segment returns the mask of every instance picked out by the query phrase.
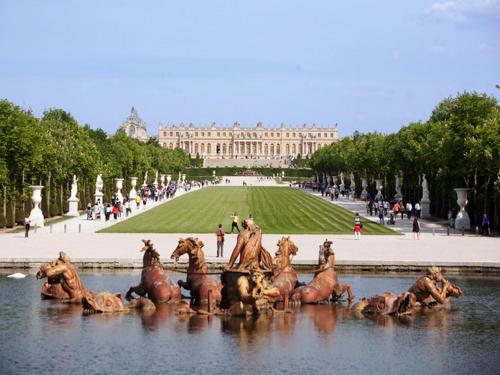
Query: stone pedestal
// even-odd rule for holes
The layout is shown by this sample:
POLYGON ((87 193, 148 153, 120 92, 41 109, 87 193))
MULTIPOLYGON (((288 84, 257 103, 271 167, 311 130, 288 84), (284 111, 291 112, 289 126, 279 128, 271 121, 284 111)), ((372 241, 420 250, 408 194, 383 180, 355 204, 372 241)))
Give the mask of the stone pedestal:
POLYGON ((470 189, 464 188, 458 188, 454 189, 457 195, 457 203, 460 208, 460 210, 456 217, 455 222, 455 229, 460 230, 470 230, 470 219, 466 210, 465 209, 468 201, 467 198, 467 194, 470 189))
POLYGON ((33 209, 31 210, 29 218, 30 218, 32 226, 43 227, 44 225, 44 217, 42 212, 40 208, 40 204, 42 200, 41 193, 43 186, 39 185, 29 186, 32 190, 32 194, 31 198, 33 203, 33 209))
POLYGON ((421 200, 420 204, 421 206, 421 217, 425 219, 426 218, 430 218, 430 200, 421 200))
POLYGON ((75 217, 79 216, 78 206, 79 200, 78 198, 74 197, 68 199, 69 205, 69 210, 66 216, 75 216, 75 217))
POLYGON ((94 202, 96 203, 101 202, 99 203, 103 204, 103 195, 105 195, 101 192, 95 192, 95 195, 94 193, 95 198, 94 202))
POLYGON ((138 177, 131 177, 131 189, 129 193, 129 200, 132 202, 134 202, 137 195, 137 192, 135 188, 136 188, 138 177))

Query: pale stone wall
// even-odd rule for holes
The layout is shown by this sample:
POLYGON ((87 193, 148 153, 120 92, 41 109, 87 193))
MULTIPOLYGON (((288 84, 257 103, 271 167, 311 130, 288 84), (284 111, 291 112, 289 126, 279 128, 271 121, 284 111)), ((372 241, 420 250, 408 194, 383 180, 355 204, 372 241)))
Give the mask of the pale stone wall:
POLYGON ((259 123, 254 127, 242 127, 237 122, 231 127, 223 127, 213 124, 209 127, 198 127, 193 124, 186 125, 182 123, 178 125, 159 125, 159 144, 166 148, 173 148, 180 147, 194 157, 198 154, 205 159, 284 159, 295 157, 299 154, 303 157, 310 156, 318 149, 338 140, 337 125, 330 127, 318 127, 314 124, 310 126, 304 125, 299 128, 287 127, 283 124, 277 128, 268 128, 259 123))

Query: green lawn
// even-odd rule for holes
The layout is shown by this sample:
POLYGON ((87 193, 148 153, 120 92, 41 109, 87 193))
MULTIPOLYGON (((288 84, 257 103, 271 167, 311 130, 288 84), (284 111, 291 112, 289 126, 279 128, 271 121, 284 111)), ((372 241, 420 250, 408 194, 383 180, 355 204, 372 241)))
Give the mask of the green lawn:
MULTIPOLYGON (((215 232, 217 225, 221 222, 226 232, 230 230, 231 224, 231 215, 235 210, 240 216, 240 221, 251 213, 265 233, 286 234, 353 234, 354 218, 353 213, 323 200, 295 189, 283 187, 209 187, 182 196, 144 213, 102 230, 103 233, 210 233, 215 232)), ((396 234, 396 232, 375 223, 363 221, 363 234, 396 234)))

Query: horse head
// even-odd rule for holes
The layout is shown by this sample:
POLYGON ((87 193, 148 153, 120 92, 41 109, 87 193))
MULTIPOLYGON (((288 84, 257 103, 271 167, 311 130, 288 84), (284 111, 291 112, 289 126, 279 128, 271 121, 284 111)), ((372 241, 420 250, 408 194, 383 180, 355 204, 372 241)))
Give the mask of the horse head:
POLYGON ((290 264, 291 261, 290 257, 297 254, 298 248, 290 238, 289 236, 287 237, 283 236, 277 243, 278 248, 275 254, 276 263, 277 263, 279 267, 284 267, 290 264))
POLYGON ((143 267, 153 266, 154 265, 161 264, 160 260, 160 256, 158 252, 154 249, 153 245, 150 240, 142 240, 144 244, 145 245, 141 248, 141 252, 144 252, 143 261, 143 267))
POLYGON ((194 260, 200 262, 200 261, 204 263, 204 257, 202 249, 204 245, 202 241, 197 238, 189 237, 190 238, 182 239, 184 238, 179 239, 178 245, 171 255, 171 259, 175 259, 176 262, 183 254, 188 254, 190 261, 194 260))

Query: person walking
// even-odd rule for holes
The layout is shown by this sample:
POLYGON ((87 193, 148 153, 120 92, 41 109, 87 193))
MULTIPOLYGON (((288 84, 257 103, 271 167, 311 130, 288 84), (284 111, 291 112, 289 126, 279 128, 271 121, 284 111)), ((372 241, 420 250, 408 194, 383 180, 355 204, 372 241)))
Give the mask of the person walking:
POLYGON ((239 234, 240 232, 240 230, 238 226, 239 218, 237 212, 233 212, 235 213, 231 216, 232 218, 231 233, 233 233, 233 230, 235 227, 239 234))
POLYGON ((482 222, 481 235, 482 235, 486 234, 488 237, 490 229, 489 226, 490 225, 489 220, 487 213, 484 213, 483 215, 482 222))
POLYGON ((118 210, 118 206, 119 205, 115 204, 112 209, 112 213, 113 213, 114 220, 117 220, 118 214, 119 208, 118 210))
POLYGON ((129 199, 125 199, 124 205, 125 207, 125 216, 128 217, 131 212, 130 202, 129 199))
POLYGON ((222 224, 219 224, 216 232, 217 246, 217 257, 223 257, 223 253, 224 235, 224 231, 222 227, 222 224))
POLYGON ((411 214, 412 214, 413 207, 411 203, 412 202, 407 202, 406 207, 406 211, 408 220, 412 219, 411 218, 411 214))
POLYGON ((135 201, 137 210, 139 210, 141 201, 141 198, 139 194, 137 194, 135 198, 135 201))
POLYGON ((356 213, 354 220, 354 235, 355 239, 359 240, 362 230, 362 226, 361 219, 359 215, 359 213, 356 213))
POLYGON ((29 217, 25 217, 24 222, 25 234, 25 238, 27 238, 29 237, 29 233, 31 222, 30 218, 29 217))
POLYGON ((414 239, 419 240, 420 238, 420 225, 418 217, 415 215, 413 222, 413 230, 412 230, 414 234, 414 239))
POLYGON ((419 220, 421 217, 421 207, 419 202, 418 201, 415 205, 414 210, 415 208, 415 215, 419 220))

